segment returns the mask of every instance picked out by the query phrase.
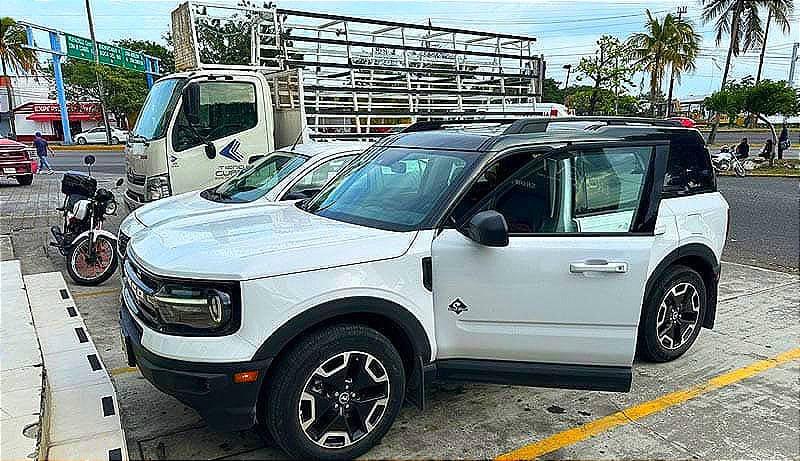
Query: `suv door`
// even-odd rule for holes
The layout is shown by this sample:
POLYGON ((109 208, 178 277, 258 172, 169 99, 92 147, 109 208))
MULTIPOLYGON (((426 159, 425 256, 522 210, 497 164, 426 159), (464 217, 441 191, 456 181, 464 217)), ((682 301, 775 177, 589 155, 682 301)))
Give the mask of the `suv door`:
POLYGON ((509 244, 505 247, 485 247, 471 240, 456 228, 444 229, 432 243, 433 296, 438 360, 475 364, 507 361, 554 365, 538 369, 538 375, 512 381, 518 384, 545 385, 539 379, 563 365, 579 365, 626 371, 627 381, 606 386, 593 374, 594 383, 573 384, 568 387, 627 390, 653 240, 654 214, 653 173, 657 149, 654 144, 611 147, 579 147, 549 155, 531 155, 532 159, 461 216, 454 216, 454 220, 463 222, 477 212, 493 208, 504 216, 509 228, 509 244))

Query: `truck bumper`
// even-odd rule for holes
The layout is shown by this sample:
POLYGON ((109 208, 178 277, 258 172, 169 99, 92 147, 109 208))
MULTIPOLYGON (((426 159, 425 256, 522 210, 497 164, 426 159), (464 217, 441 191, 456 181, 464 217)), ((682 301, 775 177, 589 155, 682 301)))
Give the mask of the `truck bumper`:
POLYGON ((162 357, 152 353, 142 346, 141 341, 142 331, 123 302, 120 311, 120 322, 124 345, 129 365, 138 367, 143 376, 161 391, 173 396, 183 403, 195 409, 212 429, 225 432, 243 430, 253 427, 256 423, 256 407, 265 373, 272 359, 249 362, 225 363, 204 363, 180 361, 162 357), (234 383, 234 373, 258 371, 257 381, 245 383, 234 383))

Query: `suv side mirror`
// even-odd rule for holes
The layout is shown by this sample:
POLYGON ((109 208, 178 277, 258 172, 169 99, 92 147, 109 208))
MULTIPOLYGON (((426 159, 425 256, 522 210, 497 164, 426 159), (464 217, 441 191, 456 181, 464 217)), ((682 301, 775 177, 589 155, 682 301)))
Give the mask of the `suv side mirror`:
POLYGON ((195 126, 200 124, 200 85, 196 82, 191 82, 183 88, 182 99, 182 110, 189 124, 195 126))
POLYGON ((475 214, 466 224, 464 229, 468 238, 482 245, 493 247, 504 247, 509 245, 509 234, 507 224, 504 217, 495 210, 487 210, 475 214))

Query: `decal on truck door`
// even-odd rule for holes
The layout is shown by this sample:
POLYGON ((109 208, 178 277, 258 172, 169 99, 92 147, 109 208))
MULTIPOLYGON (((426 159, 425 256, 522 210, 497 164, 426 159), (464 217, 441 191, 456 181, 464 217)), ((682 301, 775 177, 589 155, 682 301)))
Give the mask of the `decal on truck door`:
POLYGON ((244 155, 239 152, 238 150, 241 144, 238 140, 234 139, 222 149, 219 153, 221 155, 237 162, 242 162, 244 159, 244 155))

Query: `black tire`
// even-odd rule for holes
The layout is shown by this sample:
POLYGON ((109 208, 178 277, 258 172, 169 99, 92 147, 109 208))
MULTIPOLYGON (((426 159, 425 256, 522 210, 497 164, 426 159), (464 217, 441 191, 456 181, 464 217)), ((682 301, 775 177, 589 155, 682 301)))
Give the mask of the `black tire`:
POLYGON ((32 173, 28 175, 18 176, 14 177, 19 184, 24 186, 31 185, 34 177, 32 173))
POLYGON ((702 278, 694 269, 681 265, 675 265, 668 268, 659 278, 645 298, 638 336, 638 352, 642 358, 655 362, 665 362, 673 360, 684 354, 694 343, 700 332, 707 307, 707 299, 706 288, 702 278), (679 293, 685 288, 684 295, 679 299, 674 293, 679 293))
MULTIPOLYGON (((380 441, 394 421, 404 400, 405 384, 405 373, 400 355, 388 339, 373 329, 359 324, 338 324, 310 333, 279 358, 270 374, 271 378, 261 397, 260 414, 264 425, 276 443, 290 456, 297 459, 352 459, 363 454, 380 441), (348 435, 353 444, 338 448, 325 447, 319 444, 334 444, 338 437, 328 433, 346 422, 357 428, 348 435), (318 367, 337 365, 336 360, 342 360, 343 368, 327 377, 317 374, 318 367), (322 430, 314 425, 321 421, 334 421, 322 430), (307 415, 311 417, 305 421, 308 425, 308 435, 300 420, 307 415), (352 400, 342 401, 343 394, 353 392, 352 400), (377 383, 375 376, 388 378, 387 383, 377 383), (372 397, 366 403, 360 400, 366 393, 372 397), (340 359, 347 351, 352 353, 347 359, 340 359), (321 416, 315 417, 320 408, 324 409, 321 416), (314 433, 319 435, 316 442, 311 439, 314 433), (388 393, 387 398, 380 398, 384 392, 388 393), (363 395, 357 395, 363 389, 367 389, 363 395), (301 399, 303 395, 314 397, 309 401, 308 397, 301 399), (346 411, 344 402, 350 402, 346 411), (315 415, 310 414, 313 406, 315 415), (346 384, 349 376, 351 384, 346 384)), ((348 443, 346 439, 340 437, 342 445, 348 443)))
POLYGON ((95 276, 89 276, 80 274, 75 265, 81 256, 80 252, 87 251, 89 238, 84 236, 74 242, 66 256, 67 268, 68 273, 75 283, 79 285, 93 286, 98 285, 106 281, 115 273, 118 263, 118 254, 115 241, 104 235, 99 235, 96 240, 96 244, 103 247, 104 250, 108 251, 106 245, 110 245, 110 262, 105 266, 105 270, 99 273, 95 276))
POLYGON ((744 167, 741 162, 737 162, 734 166, 734 170, 735 174, 739 177, 745 177, 746 173, 746 171, 744 167))
POLYGON ((87 140, 83 137, 80 137, 76 139, 76 140, 79 145, 85 145, 87 144, 87 140))
POLYGON ((119 144, 119 138, 115 136, 113 137, 112 138, 112 144, 116 145, 119 144))

